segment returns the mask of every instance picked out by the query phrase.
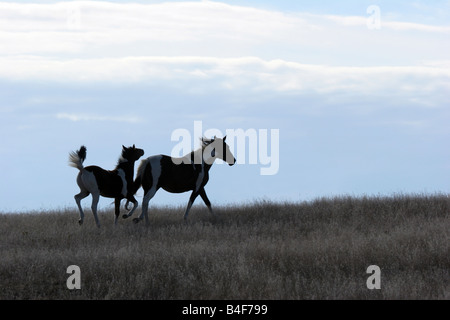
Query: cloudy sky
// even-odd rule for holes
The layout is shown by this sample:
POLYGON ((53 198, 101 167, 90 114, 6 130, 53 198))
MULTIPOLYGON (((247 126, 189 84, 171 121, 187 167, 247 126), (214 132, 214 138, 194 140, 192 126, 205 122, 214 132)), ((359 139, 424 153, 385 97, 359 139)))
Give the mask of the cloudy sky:
MULTIPOLYGON (((145 150, 146 156, 170 153, 177 143, 170 138, 178 128, 192 132, 192 148, 199 146, 193 130, 195 121, 201 121, 203 130, 214 129, 221 131, 241 129, 250 132, 279 130, 279 146, 268 149, 279 154, 279 170, 274 175, 261 175, 261 168, 268 166, 258 157, 258 163, 249 163, 250 142, 242 154, 233 153, 242 162, 234 167, 219 164, 214 166, 206 190, 213 204, 239 203, 263 199, 298 201, 333 195, 385 195, 395 193, 450 192, 450 57, 450 0, 421 1, 290 1, 226 1, 0 1, 0 121, 2 178, 0 212, 76 207, 72 196, 79 191, 75 181, 78 171, 67 165, 68 153, 85 143, 88 151, 85 165, 95 164, 107 169, 114 168, 123 145, 135 144, 145 150)), ((175 195, 160 191, 151 202, 160 205, 186 205, 189 194, 175 195)), ((110 208, 111 199, 102 199, 101 207, 110 208)), ((90 206, 90 197, 83 204, 90 206)), ((142 200, 142 189, 137 195, 142 200)))

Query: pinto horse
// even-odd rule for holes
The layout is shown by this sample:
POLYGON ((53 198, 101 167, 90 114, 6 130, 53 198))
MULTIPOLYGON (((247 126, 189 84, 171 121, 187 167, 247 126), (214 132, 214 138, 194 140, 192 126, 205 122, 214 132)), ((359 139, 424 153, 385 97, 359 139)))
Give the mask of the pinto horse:
POLYGON ((82 225, 84 218, 84 213, 81 206, 81 200, 92 193, 92 203, 91 208, 98 228, 100 225, 97 213, 97 206, 100 196, 111 198, 115 198, 115 218, 114 222, 116 225, 120 211, 120 201, 125 198, 134 204, 130 214, 136 209, 138 204, 134 196, 133 188, 134 164, 144 153, 143 149, 135 148, 135 144, 132 147, 127 148, 123 146, 122 153, 115 169, 111 171, 105 170, 97 166, 90 166, 84 167, 83 163, 86 157, 86 147, 82 146, 78 151, 69 153, 69 165, 80 170, 77 179, 77 183, 80 188, 80 193, 74 196, 76 202, 79 209, 80 215, 79 225, 82 225))
MULTIPOLYGON (((236 161, 225 141, 226 135, 223 139, 214 137, 213 139, 201 139, 202 144, 200 148, 180 158, 176 158, 165 155, 155 155, 141 161, 134 184, 134 193, 142 186, 144 190, 144 197, 142 203, 142 212, 138 218, 132 219, 136 224, 145 218, 145 221, 148 226, 148 204, 150 200, 160 188, 172 193, 180 193, 192 191, 184 216, 185 222, 193 202, 199 194, 210 211, 213 214, 210 201, 207 196, 204 188, 209 179, 209 170, 217 157, 232 166, 236 161)), ((131 217, 133 210, 127 214, 123 214, 123 218, 131 217)))

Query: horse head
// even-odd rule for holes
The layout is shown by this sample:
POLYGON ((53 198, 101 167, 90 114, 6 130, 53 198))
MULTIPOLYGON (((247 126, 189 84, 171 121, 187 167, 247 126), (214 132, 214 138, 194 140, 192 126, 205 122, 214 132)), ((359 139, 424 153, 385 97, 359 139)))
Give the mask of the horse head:
POLYGON ((216 159, 220 159, 227 163, 231 166, 235 164, 236 160, 230 150, 229 146, 226 142, 226 136, 223 138, 218 138, 215 136, 211 139, 202 138, 203 155, 204 155, 205 162, 211 162, 210 165, 216 159))
POLYGON ((142 149, 136 148, 134 144, 130 147, 121 146, 123 147, 122 153, 122 157, 127 160, 132 162, 137 161, 140 157, 144 155, 144 150, 142 149))

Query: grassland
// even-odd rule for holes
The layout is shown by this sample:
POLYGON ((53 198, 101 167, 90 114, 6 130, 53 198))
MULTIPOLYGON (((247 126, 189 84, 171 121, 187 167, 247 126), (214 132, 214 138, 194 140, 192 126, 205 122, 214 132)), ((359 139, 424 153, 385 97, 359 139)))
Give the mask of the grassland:
POLYGON ((149 227, 133 224, 131 220, 121 220, 114 228, 112 211, 100 211, 101 230, 96 228, 91 213, 87 210, 84 225, 78 226, 78 212, 74 209, 48 212, 0 213, 0 299, 450 299, 450 236, 450 199, 447 194, 432 195, 397 195, 390 197, 348 197, 324 198, 302 203, 284 203, 256 202, 251 204, 216 208, 217 218, 212 217, 202 206, 194 207, 190 214, 188 225, 183 223, 183 208, 151 208, 149 227), (68 265, 78 265, 81 271, 81 290, 69 290, 66 285, 68 265), (369 290, 366 285, 368 265, 378 265, 381 269, 381 289, 369 290))

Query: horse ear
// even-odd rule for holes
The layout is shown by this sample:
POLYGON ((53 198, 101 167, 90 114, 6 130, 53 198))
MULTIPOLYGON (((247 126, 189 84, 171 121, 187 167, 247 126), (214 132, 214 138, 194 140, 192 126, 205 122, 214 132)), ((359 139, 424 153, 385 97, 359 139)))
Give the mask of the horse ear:
POLYGON ((226 140, 226 136, 227 138, 226 134, 223 139, 224 143, 226 140))
POLYGON ((126 150, 126 147, 123 145, 122 144, 123 150, 126 150))
POLYGON ((133 149, 135 149, 135 144, 133 144, 133 149))

